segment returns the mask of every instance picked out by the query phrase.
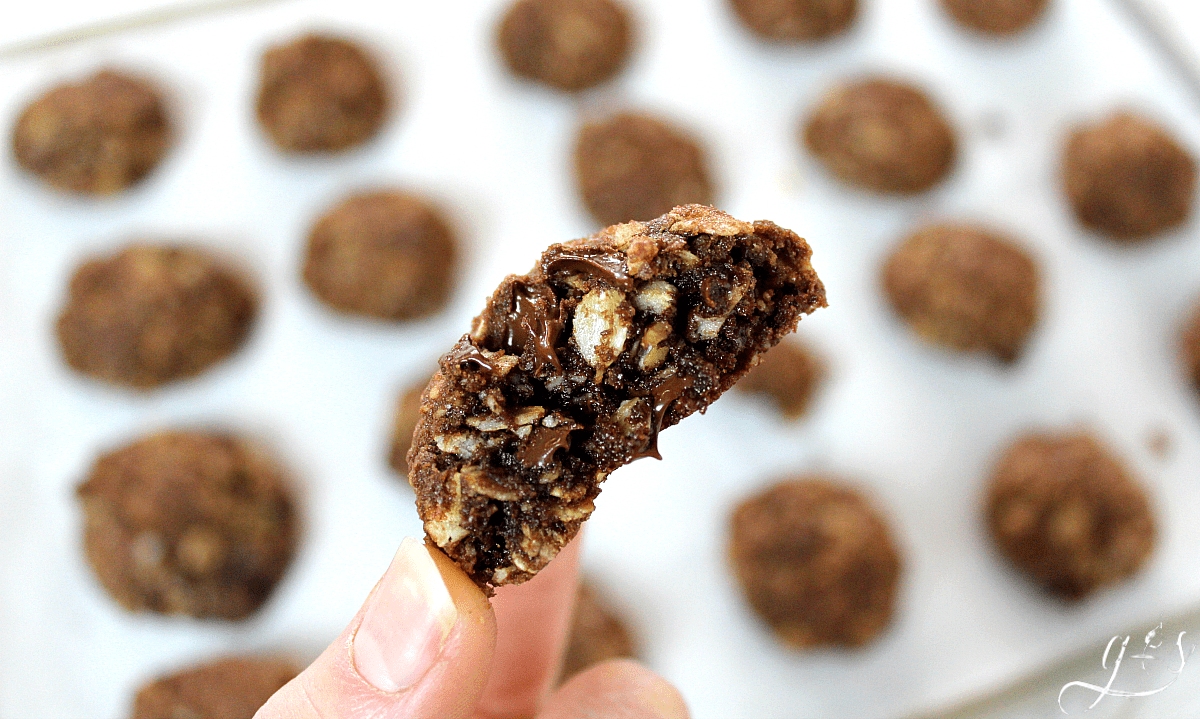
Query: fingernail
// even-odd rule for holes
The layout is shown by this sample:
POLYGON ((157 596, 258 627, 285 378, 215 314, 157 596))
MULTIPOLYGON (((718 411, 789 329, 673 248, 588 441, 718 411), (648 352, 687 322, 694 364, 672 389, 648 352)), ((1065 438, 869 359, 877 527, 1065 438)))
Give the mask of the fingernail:
POLYGON ((434 560, 424 546, 415 539, 405 538, 401 544, 381 582, 370 598, 361 623, 352 641, 353 662, 358 672, 368 683, 385 692, 397 692, 416 684, 435 663, 458 616, 458 612, 434 560))

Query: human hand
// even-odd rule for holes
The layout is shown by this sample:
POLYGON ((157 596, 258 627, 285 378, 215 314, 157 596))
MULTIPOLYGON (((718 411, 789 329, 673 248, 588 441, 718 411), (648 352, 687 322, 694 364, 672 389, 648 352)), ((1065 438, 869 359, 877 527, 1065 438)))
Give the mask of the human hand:
POLYGON ((578 577, 579 541, 572 541, 547 568, 526 584, 499 588, 490 604, 478 587, 439 550, 405 538, 384 575, 346 629, 307 669, 277 692, 255 715, 255 719, 509 719, 524 717, 552 719, 687 719, 688 712, 679 693, 667 681, 633 661, 607 661, 579 674, 550 694, 567 633, 578 577))

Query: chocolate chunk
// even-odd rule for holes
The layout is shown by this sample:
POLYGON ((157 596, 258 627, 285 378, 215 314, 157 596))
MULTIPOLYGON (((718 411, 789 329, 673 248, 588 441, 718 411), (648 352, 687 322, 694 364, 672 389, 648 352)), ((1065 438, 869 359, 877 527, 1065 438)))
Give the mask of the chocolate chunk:
POLYGON ((1040 286, 1036 264, 1025 249, 1011 240, 993 231, 969 225, 942 224, 926 227, 914 232, 892 251, 883 268, 882 282, 885 295, 897 314, 924 340, 959 351, 990 353, 1003 362, 1012 362, 1018 357, 1040 313, 1040 286))
POLYGON ((111 384, 146 389, 201 373, 239 348, 246 338, 257 310, 253 292, 239 274, 199 248, 177 245, 134 245, 125 247, 113 255, 87 260, 72 273, 67 300, 59 315, 56 327, 60 348, 67 363, 77 371, 111 384))
POLYGON ((1014 35, 1028 28, 1043 16, 1050 0, 940 0, 941 6, 959 25, 981 33, 997 36, 1014 35))
POLYGON ((363 143, 375 136, 384 124, 388 111, 389 95, 376 62, 362 47, 347 39, 318 34, 309 34, 292 41, 270 47, 262 57, 260 82, 256 104, 256 114, 261 127, 280 150, 292 153, 328 152, 341 151, 363 143))
POLYGON ((291 661, 265 657, 229 657, 203 664, 156 679, 140 688, 137 694, 131 719, 250 719, 273 694, 301 671, 291 661))
POLYGON ((740 20, 751 30, 765 39, 784 42, 809 42, 823 40, 846 30, 854 21, 858 12, 858 0, 728 0, 740 20))
POLYGON ((799 418, 807 412, 817 388, 822 383, 825 373, 824 364, 806 345, 796 341, 784 341, 763 356, 761 362, 748 373, 737 385, 740 390, 767 396, 785 417, 794 420, 799 418))
POLYGON ((302 273, 305 284, 327 305, 342 312, 385 320, 411 320, 427 316, 444 308, 453 289, 458 251, 458 242, 441 212, 424 198, 403 191, 373 191, 352 195, 324 214, 310 230, 302 273))
POLYGON ((1182 225, 1191 214, 1196 176, 1196 165, 1193 157, 1167 130, 1150 119, 1131 112, 1115 112, 1100 122, 1077 126, 1069 135, 1063 159, 1062 178, 1065 194, 1079 222, 1091 230, 1117 240, 1135 242, 1182 225))
POLYGON ((626 8, 611 0, 518 0, 510 5, 498 27, 497 42, 501 56, 512 73, 564 91, 577 91, 597 85, 618 73, 627 61, 632 45, 631 23, 626 8))
POLYGON ((588 211, 598 223, 607 225, 636 220, 647 220, 667 212, 673 207, 688 203, 711 204, 714 195, 707 158, 698 142, 682 130, 646 114, 622 113, 603 120, 585 123, 580 130, 574 146, 574 168, 580 195, 588 211))
POLYGON ((297 525, 290 487, 277 465, 257 447, 227 434, 195 431, 167 431, 153 434, 101 455, 77 491, 85 516, 84 547, 88 562, 107 592, 128 610, 233 620, 248 617, 263 604, 289 564, 295 548, 297 525))
POLYGON ((1102 586, 1117 582, 1137 572, 1151 554, 1158 531, 1146 489, 1124 464, 1090 432, 1029 434, 1020 437, 1004 451, 987 490, 985 519, 997 548, 1020 571, 1046 591, 1066 600, 1080 600, 1102 586))
POLYGON ((810 265, 810 247, 798 236, 767 221, 746 224, 712 208, 693 205, 676 208, 656 220, 612 226, 588 238, 550 246, 529 274, 505 278, 468 334, 443 358, 423 397, 421 415, 409 455, 410 477, 427 534, 481 586, 522 583, 546 565, 579 530, 607 474, 638 457, 656 456, 657 433, 713 402, 753 365, 756 357, 793 330, 800 316, 824 305, 824 289, 810 265))
POLYGON ((943 179, 953 167, 956 152, 954 133, 943 113, 924 92, 904 82, 885 78, 866 78, 840 85, 829 91, 804 124, 802 140, 812 154, 831 173, 846 183, 882 193, 912 194, 925 191, 943 179))
POLYGON ((799 648, 822 646, 856 647, 876 639, 891 623, 901 569, 900 555, 884 517, 857 491, 822 477, 804 477, 782 481, 741 502, 732 513, 728 549, 731 566, 752 609, 784 642, 799 648))
POLYGON ((13 130, 13 153, 19 165, 59 190, 92 195, 112 195, 140 181, 159 164, 171 144, 172 128, 159 91, 147 80, 116 70, 103 70, 82 81, 56 86, 35 100, 23 110, 13 130))
POLYGON ((635 658, 638 654, 637 644, 628 623, 611 604, 602 597, 591 583, 585 582, 580 585, 576 597, 563 665, 560 675, 560 682, 564 682, 576 674, 594 665, 607 660, 621 658, 635 658))

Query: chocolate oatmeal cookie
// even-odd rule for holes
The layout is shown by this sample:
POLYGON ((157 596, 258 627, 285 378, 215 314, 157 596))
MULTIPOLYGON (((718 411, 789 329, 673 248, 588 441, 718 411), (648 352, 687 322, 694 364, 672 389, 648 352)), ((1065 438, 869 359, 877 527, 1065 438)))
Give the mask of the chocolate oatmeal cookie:
POLYGON ((998 36, 1014 35, 1029 27, 1042 17, 1049 4, 1049 0, 940 0, 940 4, 946 13, 961 26, 982 33, 998 36))
POLYGON ((794 329, 801 315, 825 305, 824 288, 810 265, 811 248, 796 234, 767 221, 747 223, 708 207, 690 204, 651 221, 615 225, 587 238, 550 246, 529 274, 504 279, 471 329, 444 357, 423 397, 421 414, 408 459, 419 512, 428 536, 482 586, 522 583, 544 567, 575 534, 591 512, 602 481, 614 470, 640 457, 657 456, 657 433, 712 403, 752 366, 756 357, 794 329))
POLYGON ((1195 159, 1166 129, 1146 117, 1130 112, 1115 112, 1098 123, 1079 125, 1068 137, 1062 164, 1062 178, 1065 194, 1079 222, 1091 230, 1118 240, 1137 241, 1179 226, 1190 217, 1196 178, 1195 159))
POLYGON ((585 206, 598 224, 609 225, 635 220, 647 220, 668 212, 672 207, 690 203, 711 204, 714 193, 705 153, 697 141, 681 130, 659 119, 644 114, 622 113, 600 121, 585 123, 580 130, 574 146, 574 167, 578 189, 585 206))
POLYGON ((398 473, 407 475, 409 470, 407 457, 420 414, 422 393, 429 382, 429 377, 406 388, 401 395, 396 405, 388 462, 391 467, 398 473))
POLYGON ((799 648, 819 646, 857 647, 873 640, 891 623, 901 569, 899 552, 884 518, 859 492, 823 477, 804 477, 779 482, 740 503, 732 513, 728 549, 731 566, 752 609, 785 642, 799 648))
POLYGON ((291 153, 337 152, 363 143, 376 135, 384 123, 388 112, 389 94, 376 62, 362 47, 346 39, 318 34, 309 34, 289 42, 271 47, 263 54, 256 110, 259 124, 280 150, 291 153))
POLYGON ((798 419, 806 413, 818 387, 824 378, 825 368, 823 363, 806 344, 793 340, 782 342, 763 355, 761 361, 736 385, 740 390, 766 396, 786 418, 793 420, 798 419))
POLYGON ((910 84, 886 78, 866 78, 840 85, 829 91, 802 127, 802 140, 810 152, 831 173, 846 183, 882 193, 911 194, 929 189, 949 173, 955 161, 956 145, 953 130, 943 113, 928 95, 910 84))
POLYGON ((1146 489, 1121 461, 1090 432, 1060 434, 1028 434, 1020 437, 1004 452, 988 487, 985 512, 987 525, 998 550, 1025 575, 1048 592, 1066 600, 1080 600, 1098 588, 1133 575, 1147 560, 1155 544, 1156 522, 1146 489))
POLYGON ((193 431, 166 431, 153 434, 99 456, 77 493, 85 515, 84 546, 88 562, 107 592, 127 610, 233 620, 248 617, 265 601, 291 560, 296 542, 297 522, 289 485, 276 464, 256 446, 224 433, 193 431))
POLYGON ((138 689, 131 719, 251 719, 257 710, 279 689, 298 674, 301 670, 290 661, 266 657, 229 657, 203 664, 156 679, 138 689))
POLYGON ((518 0, 509 6, 498 27, 497 42, 501 56, 512 73, 564 91, 578 91, 598 84, 616 75, 627 61, 632 45, 631 21, 625 8, 612 0, 518 0))
POLYGON ((14 157, 20 166, 60 190, 91 195, 111 195, 127 188, 141 180, 158 165, 171 144, 172 128, 160 93, 148 80, 115 70, 101 70, 85 80, 56 86, 35 100, 22 111, 14 128, 12 142, 14 157))
POLYGON ((603 661, 620 658, 632 658, 637 656, 637 646, 627 622, 597 592, 591 584, 584 582, 580 586, 576 597, 563 665, 560 675, 560 682, 564 682, 576 674, 603 661))
POLYGON ((858 0, 728 0, 731 6, 743 24, 759 36, 772 41, 795 42, 809 42, 822 40, 842 32, 852 24, 858 14, 858 0))
POLYGON ((436 207, 424 198, 403 191, 377 191, 352 195, 324 214, 310 231, 302 273, 305 284, 327 305, 342 312, 387 320, 409 320, 424 317, 442 309, 450 295, 456 273, 457 241, 446 219, 436 207))
POLYGON ((943 224, 925 227, 913 233, 896 247, 885 262, 882 273, 884 293, 895 312, 924 340, 959 351, 989 353, 1004 362, 1012 362, 1018 357, 1040 313, 1040 294, 1037 268, 1029 254, 1016 243, 993 231, 970 225, 943 224))
POLYGON ((66 363, 78 372, 112 384, 144 390, 200 373, 242 346, 257 310, 254 294, 241 275, 199 248, 179 245, 151 245, 133 244, 112 255, 90 259, 75 269, 70 282, 67 300, 58 317, 56 327, 59 345, 66 363))

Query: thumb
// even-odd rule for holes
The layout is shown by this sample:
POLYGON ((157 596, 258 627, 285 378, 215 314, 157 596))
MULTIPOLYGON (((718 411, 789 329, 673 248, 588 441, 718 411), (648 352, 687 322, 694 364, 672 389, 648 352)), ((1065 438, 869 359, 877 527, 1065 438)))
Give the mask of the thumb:
POLYGON ((487 600, 475 584, 437 548, 427 548, 414 539, 405 538, 384 575, 345 631, 307 669, 277 692, 256 714, 254 719, 318 719, 324 717, 367 718, 452 719, 469 718, 488 678, 495 641, 495 620, 487 600))

